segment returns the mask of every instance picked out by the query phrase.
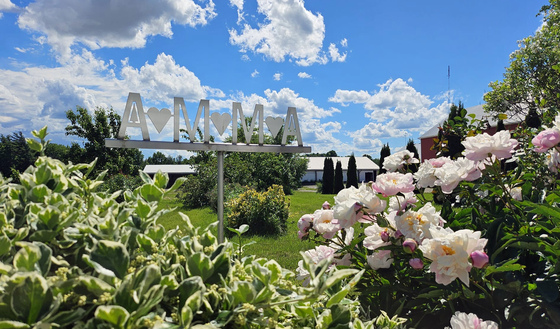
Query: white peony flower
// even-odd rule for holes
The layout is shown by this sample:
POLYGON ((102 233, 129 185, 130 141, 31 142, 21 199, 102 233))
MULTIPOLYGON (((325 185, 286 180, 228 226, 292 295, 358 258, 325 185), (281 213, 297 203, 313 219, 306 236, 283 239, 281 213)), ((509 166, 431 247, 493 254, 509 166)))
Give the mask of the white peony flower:
POLYGON ((409 164, 419 163, 419 159, 415 158, 413 153, 407 150, 403 150, 388 156, 384 158, 383 164, 383 168, 388 172, 394 172, 401 171, 405 165, 411 165, 409 164))
POLYGON ((388 211, 401 211, 407 208, 408 205, 412 205, 419 201, 416 197, 416 194, 412 192, 408 192, 410 193, 404 193, 404 196, 399 196, 401 195, 391 197, 389 200, 389 206, 388 211))
POLYGON ((406 238, 410 238, 420 242, 424 239, 433 237, 431 235, 430 227, 442 226, 445 221, 440 215, 440 214, 431 203, 428 203, 416 211, 412 210, 408 210, 401 215, 396 215, 395 218, 396 229, 400 231, 406 238))
MULTIPOLYGON (((311 260, 314 264, 318 264, 321 260, 326 259, 333 260, 335 255, 335 249, 324 245, 321 245, 314 248, 315 249, 308 250, 304 252, 311 260)), ((297 275, 297 280, 304 281, 303 284, 304 286, 308 285, 310 280, 310 275, 308 271, 303 268, 303 260, 298 261, 298 268, 296 269, 297 275)), ((332 268, 332 264, 330 268, 332 268)))
POLYGON ((450 228, 432 227, 430 231, 432 238, 423 240, 420 248, 426 258, 432 260, 429 270, 436 274, 436 282, 441 284, 448 285, 458 277, 465 285, 469 286, 469 275, 472 265, 469 261, 470 254, 476 250, 482 251, 487 242, 487 239, 480 239, 481 232, 466 229, 453 232, 450 228))
POLYGON ((555 147, 547 152, 545 159, 545 163, 550 171, 556 173, 558 173, 558 168, 560 168, 560 153, 555 147))
POLYGON ((451 327, 446 327, 446 329, 499 329, 498 323, 489 320, 485 321, 478 318, 478 316, 472 313, 467 314, 467 313, 457 311, 452 317, 450 321, 451 327))
POLYGON ((435 175, 437 179, 434 184, 442 188, 443 193, 450 194, 458 185, 462 181, 471 181, 481 177, 481 173, 476 163, 466 158, 458 158, 457 160, 446 163, 441 167, 435 170, 435 175))
POLYGON ((375 270, 382 268, 389 268, 393 262, 394 259, 391 256, 391 251, 389 250, 381 250, 375 252, 371 255, 367 255, 367 262, 370 267, 375 270))
POLYGON ((510 132, 507 130, 496 132, 493 136, 485 133, 470 137, 467 137, 462 143, 465 147, 464 154, 467 159, 474 161, 480 161, 485 159, 490 156, 495 155, 499 160, 503 159, 510 158, 514 150, 518 144, 517 140, 511 138, 510 132))
POLYGON ((369 185, 362 183, 359 189, 352 187, 341 190, 335 198, 335 206, 333 207, 334 217, 338 220, 341 227, 345 228, 353 226, 361 217, 360 211, 363 211, 369 214, 374 214, 382 212, 386 207, 386 201, 380 199, 369 185))
POLYGON ((420 165, 417 172, 413 175, 416 181, 417 186, 421 188, 431 187, 435 186, 435 181, 438 179, 435 175, 435 169, 442 167, 446 163, 453 162, 449 157, 440 157, 426 160, 420 165))
POLYGON ((313 229, 325 238, 330 239, 341 229, 340 225, 333 215, 333 210, 323 209, 319 209, 314 212, 313 217, 313 229))
POLYGON ((363 241, 364 247, 371 250, 374 250, 380 247, 390 245, 389 238, 394 236, 395 232, 389 228, 384 227, 380 227, 379 225, 375 223, 365 228, 364 233, 366 236, 363 241))

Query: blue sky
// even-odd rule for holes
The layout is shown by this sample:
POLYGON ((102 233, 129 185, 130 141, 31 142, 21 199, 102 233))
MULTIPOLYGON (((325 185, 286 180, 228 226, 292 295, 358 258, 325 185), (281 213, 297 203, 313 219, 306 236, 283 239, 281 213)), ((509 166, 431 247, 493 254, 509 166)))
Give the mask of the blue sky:
MULTIPOLYGON (((209 99, 211 112, 231 112, 231 102, 242 102, 245 115, 250 115, 255 104, 263 104, 265 116, 284 116, 289 105, 297 108, 304 144, 311 146, 314 152, 336 151, 340 155, 369 154, 377 158, 383 144, 388 143, 393 151, 402 148, 411 137, 417 142, 420 135, 447 116, 449 103, 461 101, 468 107, 482 104, 490 82, 500 80, 509 62, 509 55, 518 48, 518 41, 534 33, 542 23, 537 14, 545 0, 440 1, 306 0, 224 0, 220 1, 176 0, 157 1, 149 0, 42 0, 34 1, 0 0, 0 134, 20 131, 30 137, 30 131, 48 125, 53 142, 68 144, 77 140, 64 135, 65 112, 79 105, 91 110, 97 107, 112 108, 122 116, 128 92, 140 92, 145 107, 173 108, 173 97, 184 97, 190 115, 195 116, 199 99, 209 99), (452 76, 448 82, 448 65, 452 76)), ((170 129, 166 128, 158 138, 172 141, 170 129)))

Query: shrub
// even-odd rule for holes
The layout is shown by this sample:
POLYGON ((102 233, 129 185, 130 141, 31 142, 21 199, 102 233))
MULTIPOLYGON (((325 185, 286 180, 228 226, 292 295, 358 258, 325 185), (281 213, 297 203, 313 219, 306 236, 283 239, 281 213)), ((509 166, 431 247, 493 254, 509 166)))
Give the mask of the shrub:
POLYGON ((287 228, 287 221, 289 213, 289 203, 286 199, 282 186, 278 185, 274 185, 265 192, 260 192, 250 189, 243 193, 237 198, 232 200, 228 203, 229 213, 227 218, 228 226, 232 228, 237 228, 243 224, 250 225, 249 233, 259 235, 277 235, 285 233, 287 228))
MULTIPOLYGON (((304 256, 302 266, 311 276, 309 288, 294 286, 295 273, 282 268, 276 261, 251 257, 237 258, 230 242, 219 243, 209 229, 195 228, 184 214, 185 230, 166 230, 155 222, 166 210, 156 211, 159 200, 179 186, 180 181, 167 190, 168 177, 158 172, 153 179, 142 173, 143 185, 133 190, 121 191, 112 194, 95 191, 102 184, 101 177, 90 177, 94 164, 67 165, 57 160, 42 156, 20 176, 21 184, 14 184, 0 175, 0 328, 139 328, 264 328, 343 327, 372 328, 374 322, 364 323, 356 317, 360 309, 359 303, 345 297, 364 271, 330 269, 327 261, 316 263, 310 258, 304 256), (120 203, 114 199, 121 193, 125 200, 120 203)), ((32 146, 42 151, 47 128, 33 134, 43 141, 32 146)))
MULTIPOLYGON (((103 183, 99 189, 104 190, 111 194, 123 190, 133 190, 143 184, 143 182, 140 176, 133 176, 125 175, 120 173, 113 175, 103 182, 103 183)), ((118 202, 123 202, 124 198, 121 194, 117 199, 118 202)))

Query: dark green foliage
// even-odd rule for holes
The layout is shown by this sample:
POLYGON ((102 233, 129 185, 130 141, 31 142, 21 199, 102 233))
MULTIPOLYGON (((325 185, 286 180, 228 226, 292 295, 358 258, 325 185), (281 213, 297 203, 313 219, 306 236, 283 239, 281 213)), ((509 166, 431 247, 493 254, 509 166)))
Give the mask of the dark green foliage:
POLYGON ((175 158, 169 155, 165 155, 165 154, 159 151, 157 151, 152 154, 152 156, 148 157, 145 162, 147 164, 178 164, 182 163, 183 159, 180 155, 176 158, 175 158))
POLYGON ((337 151, 331 150, 327 152, 326 155, 328 157, 336 157, 338 156, 336 152, 337 151))
MULTIPOLYGON (((409 140, 406 146, 406 150, 407 150, 415 155, 413 157, 419 160, 420 160, 418 151, 414 143, 413 139, 409 139, 409 140)), ((420 163, 414 163, 409 165, 408 164, 407 169, 408 171, 414 173, 418 170, 420 163)))
POLYGON ((286 198, 281 186, 274 185, 265 192, 257 192, 256 190, 250 189, 242 193, 236 198, 229 201, 228 206, 230 211, 227 217, 228 227, 237 228, 244 224, 249 225, 249 233, 251 234, 267 236, 272 235, 279 235, 285 233, 287 228, 287 221, 289 213, 289 203, 286 198))
MULTIPOLYGON (((103 183, 99 189, 104 190, 111 194, 120 190, 133 190, 142 185, 143 182, 140 176, 136 175, 137 176, 126 175, 118 173, 105 179, 103 183)), ((120 202, 124 201, 123 195, 120 195, 116 200, 120 202)))
POLYGON ((497 132, 506 130, 503 120, 498 120, 497 127, 497 132))
POLYGON ((338 194, 343 188, 344 190, 343 173, 342 166, 340 161, 337 161, 334 178, 334 194, 338 194))
POLYGON ((17 178, 16 173, 21 173, 34 162, 35 158, 34 152, 30 149, 22 132, 22 131, 5 136, 0 134, 0 173, 5 177, 10 177, 17 178))
POLYGON ((334 190, 334 164, 332 158, 328 157, 324 160, 323 174, 322 181, 322 194, 332 194, 334 190))
MULTIPOLYGON (((523 119, 530 111, 535 110, 542 115, 548 111, 556 113, 560 107, 560 71, 560 20, 560 0, 549 0, 550 4, 542 7, 539 14, 542 18, 543 23, 540 28, 531 35, 519 41, 519 48, 509 56, 510 62, 503 75, 503 80, 490 83, 491 90, 483 96, 486 103, 485 110, 497 118, 499 114, 505 113, 508 117, 523 119)), ((536 120, 530 125, 536 127, 536 120)))
POLYGON ((350 157, 348 162, 347 177, 346 187, 348 188, 352 186, 356 187, 357 189, 358 185, 358 180, 357 171, 356 160, 353 154, 350 157))
POLYGON ((105 147, 105 138, 117 138, 121 120, 120 116, 112 110, 107 110, 100 108, 95 109, 92 115, 84 108, 78 106, 76 111, 70 110, 66 111, 66 116, 70 120, 70 124, 65 128, 67 135, 76 136, 85 140, 83 143, 84 150, 79 161, 89 163, 98 158, 98 167, 94 168, 95 172, 99 172, 103 170, 108 170, 109 175, 120 173, 127 175, 136 175, 141 168, 143 161, 143 156, 140 150, 136 149, 112 148, 105 147))
POLYGON ((384 144, 380 152, 380 156, 378 165, 379 165, 380 168, 379 173, 381 174, 386 173, 386 171, 383 167, 384 160, 386 157, 391 155, 391 151, 389 145, 390 144, 384 144))
POLYGON ((540 128, 541 126, 541 120, 538 113, 537 112, 537 111, 534 107, 530 109, 525 118, 525 122, 528 127, 535 128, 540 128))

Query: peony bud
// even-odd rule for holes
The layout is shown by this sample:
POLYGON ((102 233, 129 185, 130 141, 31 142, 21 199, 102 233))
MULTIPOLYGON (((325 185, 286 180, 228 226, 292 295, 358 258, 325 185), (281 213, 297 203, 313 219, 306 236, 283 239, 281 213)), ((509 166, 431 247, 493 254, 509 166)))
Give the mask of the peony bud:
POLYGON ((403 243, 402 245, 405 252, 413 254, 414 252, 418 246, 417 242, 413 239, 407 238, 403 243))
POLYGON ((397 230, 394 235, 395 238, 398 239, 403 236, 402 232, 399 230, 397 230))
POLYGON ((423 269, 424 265, 421 259, 417 258, 412 258, 414 259, 410 259, 409 262, 410 266, 414 269, 419 270, 423 269))
POLYGON ((301 240, 302 240, 308 236, 309 232, 307 230, 306 232, 298 231, 297 234, 298 234, 298 238, 301 240))
POLYGON ((388 232, 386 231, 388 230, 385 230, 380 233, 381 240, 384 242, 388 242, 390 238, 390 236, 388 232))
POLYGON ((331 209, 331 206, 329 202, 327 201, 325 201, 322 206, 322 209, 331 209))
POLYGON ((488 256, 485 252, 476 250, 471 253, 470 256, 473 266, 477 268, 483 268, 489 262, 489 258, 488 256))
POLYGON ((299 230, 303 232, 307 232, 309 229, 313 221, 313 215, 309 214, 305 214, 299 219, 297 225, 299 230))

